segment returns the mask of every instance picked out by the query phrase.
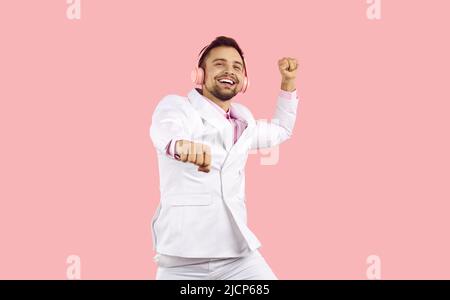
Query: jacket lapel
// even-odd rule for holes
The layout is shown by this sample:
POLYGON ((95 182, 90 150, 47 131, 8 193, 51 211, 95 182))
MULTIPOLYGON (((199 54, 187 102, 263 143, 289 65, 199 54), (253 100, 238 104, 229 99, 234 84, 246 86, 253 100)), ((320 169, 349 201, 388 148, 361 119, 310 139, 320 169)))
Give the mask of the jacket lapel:
POLYGON ((198 112, 203 120, 204 120, 219 130, 223 148, 228 152, 226 162, 232 161, 234 156, 238 154, 245 154, 251 141, 249 139, 256 125, 255 121, 252 116, 248 114, 245 110, 240 108, 240 106, 233 103, 231 103, 233 113, 246 122, 247 122, 247 126, 235 144, 233 144, 233 140, 234 134, 232 125, 226 120, 224 120, 224 116, 222 115, 194 88, 188 95, 189 100, 193 106, 198 112))
POLYGON ((241 155, 246 154, 246 150, 250 147, 247 147, 251 141, 249 140, 254 129, 256 124, 252 116, 248 114, 245 110, 241 109, 239 106, 232 103, 233 113, 238 116, 242 120, 244 120, 247 124, 246 128, 241 134, 241 135, 236 142, 231 148, 227 159, 228 163, 235 155, 239 154, 241 155))
POLYGON ((226 151, 230 151, 230 150, 233 145, 233 133, 231 124, 225 120, 223 115, 218 111, 194 88, 188 95, 189 100, 193 106, 198 112, 203 120, 204 120, 210 124, 214 127, 218 129, 221 138, 222 146, 226 151))

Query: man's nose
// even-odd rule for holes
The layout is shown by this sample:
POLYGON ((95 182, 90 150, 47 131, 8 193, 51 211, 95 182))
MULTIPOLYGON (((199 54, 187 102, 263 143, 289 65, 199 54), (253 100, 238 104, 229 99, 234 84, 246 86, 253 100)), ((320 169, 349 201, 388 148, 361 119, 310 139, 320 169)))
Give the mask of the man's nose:
POLYGON ((234 74, 234 70, 232 65, 230 65, 226 64, 226 67, 225 72, 227 72, 233 74, 234 74))
POLYGON ((235 75, 235 74, 232 68, 228 67, 227 68, 225 71, 225 74, 230 74, 235 75))

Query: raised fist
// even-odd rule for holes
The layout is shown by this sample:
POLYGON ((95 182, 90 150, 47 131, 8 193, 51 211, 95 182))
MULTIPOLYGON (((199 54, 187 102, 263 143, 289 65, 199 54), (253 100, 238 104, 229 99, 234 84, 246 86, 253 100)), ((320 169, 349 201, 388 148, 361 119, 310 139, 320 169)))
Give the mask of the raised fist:
POLYGON ((294 58, 288 57, 284 57, 278 61, 279 68, 282 78, 282 80, 286 81, 293 80, 295 79, 297 75, 298 63, 296 59, 294 58))

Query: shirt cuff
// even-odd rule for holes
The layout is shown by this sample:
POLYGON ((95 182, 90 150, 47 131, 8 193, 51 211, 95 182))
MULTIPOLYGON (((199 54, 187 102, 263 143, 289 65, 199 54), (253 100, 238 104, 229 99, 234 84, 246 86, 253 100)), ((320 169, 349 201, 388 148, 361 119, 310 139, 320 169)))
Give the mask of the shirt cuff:
POLYGON ((295 90, 291 92, 286 91, 282 90, 280 90, 280 94, 279 95, 280 97, 285 99, 292 100, 297 99, 297 90, 295 90))
POLYGON ((175 148, 176 142, 179 140, 172 139, 169 143, 166 148, 167 149, 166 151, 167 155, 168 155, 173 158, 179 160, 180 158, 178 154, 175 154, 175 148))

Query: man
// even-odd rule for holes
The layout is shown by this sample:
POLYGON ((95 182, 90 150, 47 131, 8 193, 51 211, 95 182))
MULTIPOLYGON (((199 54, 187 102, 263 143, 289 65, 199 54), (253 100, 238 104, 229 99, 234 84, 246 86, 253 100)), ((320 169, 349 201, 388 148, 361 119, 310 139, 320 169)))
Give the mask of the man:
POLYGON ((248 77, 243 52, 233 38, 220 36, 202 50, 197 69, 192 73, 202 88, 195 88, 185 97, 174 95, 165 96, 158 104, 153 114, 150 135, 158 156, 161 199, 152 221, 153 246, 157 253, 155 260, 158 264, 156 279, 278 279, 257 249, 262 245, 247 226, 244 170, 249 150, 274 147, 291 137, 295 122, 298 100, 296 93, 295 82, 298 65, 295 58, 283 58, 278 61, 281 78, 281 89, 273 122, 257 121, 244 105, 232 102, 233 97, 248 87, 248 77))

